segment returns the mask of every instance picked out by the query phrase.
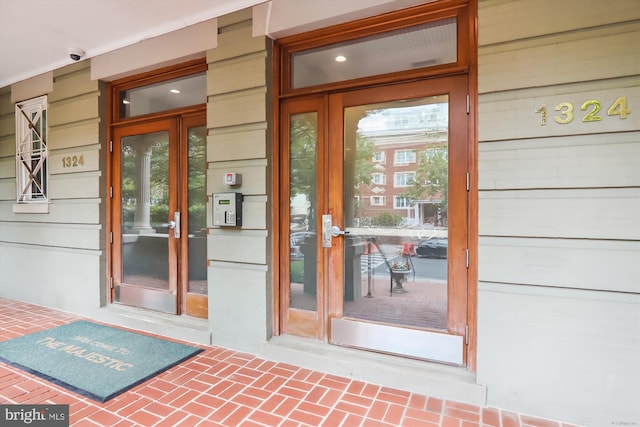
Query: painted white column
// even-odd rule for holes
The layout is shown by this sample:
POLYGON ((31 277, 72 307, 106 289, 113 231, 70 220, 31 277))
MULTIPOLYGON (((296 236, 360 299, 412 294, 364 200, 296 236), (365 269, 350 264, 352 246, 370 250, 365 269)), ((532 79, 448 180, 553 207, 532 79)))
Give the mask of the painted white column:
POLYGON ((136 146, 135 158, 136 170, 135 180, 136 196, 136 204, 134 212, 134 218, 131 233, 142 234, 149 234, 155 232, 150 223, 150 169, 153 146, 150 142, 146 144, 141 144, 136 146))

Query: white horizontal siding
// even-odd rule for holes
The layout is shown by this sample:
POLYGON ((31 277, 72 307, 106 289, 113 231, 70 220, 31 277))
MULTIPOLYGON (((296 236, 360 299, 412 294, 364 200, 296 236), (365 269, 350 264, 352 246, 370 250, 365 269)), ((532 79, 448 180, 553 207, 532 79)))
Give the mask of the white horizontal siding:
MULTIPOLYGON (((15 116, 12 114, 8 114, 6 115, 0 116, 0 137, 10 136, 15 134, 15 116)), ((15 148, 15 141, 14 143, 14 150, 15 148)))
MULTIPOLYGON (((269 53, 266 48, 269 42, 264 36, 253 37, 250 9, 219 17, 218 47, 207 52, 208 73, 207 136, 207 194, 223 192, 240 192, 244 195, 243 210, 243 223, 241 228, 213 228, 208 214, 207 250, 209 261, 208 277, 209 291, 209 316, 213 343, 219 345, 257 353, 261 344, 271 337, 270 325, 271 289, 268 285, 269 233, 267 229, 268 205, 267 115, 268 97, 267 78, 269 53), (223 175, 226 171, 241 174, 241 184, 233 187, 223 184, 223 175)), ((206 208, 211 212, 211 197, 206 208)))
POLYGON ((266 151, 267 125, 264 123, 251 124, 219 129, 212 129, 207 138, 208 143, 211 149, 207 151, 207 160, 210 162, 216 162, 247 159, 258 158, 266 158, 267 153, 266 151))
POLYGON ((91 172, 77 173, 69 174, 51 175, 50 180, 50 184, 49 199, 54 202, 61 199, 84 199, 97 198, 100 196, 102 171, 93 171, 91 172))
POLYGON ((528 139, 482 143, 479 149, 479 163, 481 167, 478 186, 480 190, 509 189, 556 188, 631 187, 640 185, 640 132, 614 133, 528 139))
POLYGON ((240 92, 235 92, 230 94, 218 95, 210 97, 207 107, 207 122, 209 126, 216 128, 220 127, 235 126, 250 123, 261 123, 266 121, 267 91, 265 87, 259 87, 240 92))
POLYGON ((0 179, 0 201, 11 201, 11 200, 15 201, 17 193, 16 188, 16 182, 15 177, 0 179))
POLYGON ((100 283, 105 284, 101 274, 102 252, 94 250, 73 249, 4 243, 0 242, 0 294, 5 297, 33 303, 48 307, 54 307, 68 312, 85 313, 100 306, 100 283))
POLYGON ((99 90, 99 81, 90 79, 90 71, 91 61, 82 61, 54 71, 54 90, 48 97, 48 102, 53 103, 63 100, 82 96, 88 93, 92 93, 99 90))
POLYGON ((49 146, 51 150, 79 147, 90 145, 98 145, 100 142, 99 138, 100 134, 100 126, 101 120, 96 117, 85 120, 63 124, 54 127, 50 129, 50 142, 49 146))
POLYGON ((640 23, 620 25, 619 33, 609 34, 612 30, 585 30, 580 32, 580 37, 569 41, 563 33, 547 37, 542 40, 545 44, 541 45, 521 42, 514 42, 511 49, 505 50, 503 45, 498 51, 482 51, 478 61, 480 93, 530 87, 553 85, 578 81, 590 81, 639 74, 640 68, 637 58, 640 53, 640 44, 636 43, 640 37, 640 23))
POLYGON ((85 225, 77 224, 57 224, 14 222, 0 222, 0 240, 6 243, 16 243, 64 248, 68 248, 92 250, 100 250, 100 236, 101 226, 92 224, 85 225))
POLYGON ((640 294, 640 268, 628 268, 632 266, 640 266, 640 241, 608 241, 596 240, 521 238, 505 237, 481 237, 479 256, 479 280, 485 282, 508 283, 520 285, 535 285, 539 286, 636 293, 640 294))
POLYGON ((596 1, 567 1, 547 0, 525 1, 479 0, 479 18, 480 24, 479 35, 479 45, 483 46, 542 36, 555 33, 564 34, 571 32, 581 33, 586 28, 603 26, 640 19, 640 9, 636 0, 618 0, 614 2, 596 1))
POLYGON ((84 224, 100 224, 100 200, 92 199, 58 200, 49 204, 49 214, 13 214, 13 204, 15 203, 15 199, 9 202, 5 201, 0 202, 0 221, 13 221, 37 223, 84 224))
POLYGON ((261 51, 238 58, 212 63, 207 74, 207 96, 215 95, 243 90, 256 87, 262 87, 266 85, 266 52, 262 49, 261 51))
MULTIPOLYGON (((11 156, 15 156, 15 137, 13 133, 5 136, 0 136, 0 158, 5 157, 11 156)), ((0 121, 2 120, 0 117, 0 121)))
POLYGON ((640 9, 636 0, 623 0, 618 2, 479 0, 478 29, 480 47, 478 53, 479 87, 478 110, 479 163, 478 332, 477 381, 488 386, 488 404, 587 426, 640 423, 640 256, 640 60, 640 9), (573 120, 565 124, 556 122, 561 102, 573 106, 573 120), (625 118, 607 111, 617 99, 626 99, 630 114, 625 118), (599 121, 585 121, 590 100, 600 102, 599 121), (541 107, 547 111, 546 124, 541 122, 541 107))
POLYGON ((11 156, 13 157, 8 157, 0 158, 0 179, 5 178, 11 178, 15 179, 15 160, 16 162, 15 156, 11 156))
MULTIPOLYGON (((207 246, 209 257, 217 261, 222 261, 252 264, 267 264, 267 232, 263 230, 242 230, 219 228, 214 228, 209 231, 207 242, 207 246)), ((228 280, 217 274, 214 277, 220 280, 228 280)))
POLYGON ((611 239, 640 240, 640 188, 612 188, 614 189, 550 190, 497 191, 479 193, 479 231, 481 236, 518 236, 560 238, 611 239))
POLYGON ((209 281, 210 291, 210 302, 209 317, 212 328, 213 345, 223 345, 243 351, 247 351, 255 354, 259 352, 260 346, 270 337, 271 313, 267 311, 271 304, 266 304, 263 296, 269 294, 267 287, 267 271, 266 267, 251 268, 245 265, 240 268, 233 264, 218 262, 209 266, 208 275, 214 279, 209 281), (235 301, 235 303, 219 304, 214 301, 235 301), (242 295, 240 304, 237 296, 242 295))
POLYGON ((550 418, 566 420, 574 424, 588 426, 610 426, 622 421, 635 425, 640 419, 640 386, 640 296, 590 291, 504 285, 481 282, 479 286, 479 297, 478 327, 481 335, 478 341, 478 383, 488 384, 489 404, 550 418))

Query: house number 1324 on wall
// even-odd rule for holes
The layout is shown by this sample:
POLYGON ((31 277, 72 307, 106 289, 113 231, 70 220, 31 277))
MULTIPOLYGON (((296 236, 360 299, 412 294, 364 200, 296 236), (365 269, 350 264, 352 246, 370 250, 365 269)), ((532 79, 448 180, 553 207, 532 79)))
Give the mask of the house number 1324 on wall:
MULTIPOLYGON (((600 101, 595 99, 590 99, 583 102, 580 107, 580 111, 576 111, 574 105, 570 102, 562 102, 556 105, 554 109, 555 112, 553 116, 554 121, 559 124, 567 124, 572 122, 576 116, 581 117, 582 122, 596 122, 602 120, 602 106, 600 101)), ((621 119, 625 119, 631 112, 627 105, 627 96, 620 96, 615 100, 607 110, 607 116, 617 116, 621 119)), ((540 125, 547 125, 547 106, 544 104, 534 111, 540 115, 540 125)))
POLYGON ((84 156, 82 155, 78 156, 74 155, 72 156, 68 156, 62 157, 62 164, 63 168, 71 168, 78 167, 84 165, 84 156))

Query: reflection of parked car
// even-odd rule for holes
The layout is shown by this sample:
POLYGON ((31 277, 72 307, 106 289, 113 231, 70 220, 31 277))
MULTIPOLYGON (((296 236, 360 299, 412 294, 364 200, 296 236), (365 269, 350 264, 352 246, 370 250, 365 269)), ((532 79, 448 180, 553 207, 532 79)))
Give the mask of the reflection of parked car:
POLYGON ((296 215, 291 215, 290 222, 290 228, 291 232, 298 232, 303 231, 307 229, 307 224, 306 215, 302 215, 298 214, 296 215))
POLYGON ((441 258, 447 258, 448 240, 447 238, 435 238, 431 239, 421 240, 418 245, 415 249, 416 255, 420 257, 441 258))
POLYGON ((301 250, 301 246, 306 238, 309 236, 315 236, 316 233, 303 231, 304 232, 296 232, 290 234, 290 258, 301 258, 304 256, 301 250))

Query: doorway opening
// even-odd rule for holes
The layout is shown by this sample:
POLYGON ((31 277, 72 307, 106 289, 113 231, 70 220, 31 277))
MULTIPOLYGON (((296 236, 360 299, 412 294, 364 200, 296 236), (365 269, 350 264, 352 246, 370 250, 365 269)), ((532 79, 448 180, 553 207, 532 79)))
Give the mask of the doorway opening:
POLYGON ((201 60, 117 81, 110 86, 111 102, 111 135, 109 155, 109 204, 111 245, 110 258, 111 302, 175 314, 182 314, 207 318, 208 300, 206 242, 206 64, 201 60))
POLYGON ((475 291, 475 267, 469 263, 470 243, 475 232, 475 198, 468 185, 475 172, 474 123, 470 115, 470 58, 468 45, 470 26, 467 3, 421 5, 418 7, 345 25, 280 40, 279 178, 279 217, 288 219, 280 228, 280 254, 278 332, 313 337, 333 344, 468 367, 474 350, 469 345, 469 330, 474 330, 475 300, 469 298, 475 291), (380 57, 381 51, 392 65, 368 59, 380 57))

